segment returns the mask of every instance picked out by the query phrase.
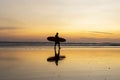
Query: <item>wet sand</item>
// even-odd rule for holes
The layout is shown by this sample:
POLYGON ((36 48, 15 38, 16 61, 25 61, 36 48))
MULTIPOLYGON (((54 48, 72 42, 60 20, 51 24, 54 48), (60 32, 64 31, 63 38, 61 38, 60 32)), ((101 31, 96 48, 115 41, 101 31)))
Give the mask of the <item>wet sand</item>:
POLYGON ((52 46, 46 47, 48 46, 42 46, 32 47, 26 46, 28 47, 11 47, 13 48, 8 47, 0 48, 0 80, 120 80, 120 75, 119 77, 120 71, 120 48, 113 48, 109 47, 99 48, 90 48, 68 47, 62 47, 62 49, 60 51, 60 55, 64 55, 66 58, 62 60, 58 61, 58 66, 56 66, 55 62, 51 62, 47 61, 47 58, 54 56, 54 50, 52 46))

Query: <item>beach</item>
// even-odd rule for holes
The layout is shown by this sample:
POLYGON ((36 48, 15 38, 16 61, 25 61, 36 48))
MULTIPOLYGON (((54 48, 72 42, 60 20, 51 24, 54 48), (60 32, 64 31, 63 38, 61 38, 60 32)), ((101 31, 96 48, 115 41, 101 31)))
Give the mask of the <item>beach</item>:
POLYGON ((55 64, 55 62, 51 62, 47 61, 48 58, 52 56, 54 56, 54 50, 53 46, 20 46, 16 47, 0 47, 0 80, 120 80, 120 75, 119 77, 120 72, 119 67, 120 69, 120 56, 119 51, 120 53, 120 48, 106 47, 87 47, 70 46, 72 47, 66 46, 62 46, 61 50, 60 51, 60 55, 64 55, 66 57, 62 60, 58 61, 58 65, 55 64))
POLYGON ((120 80, 120 0, 0 0, 0 80, 120 80))

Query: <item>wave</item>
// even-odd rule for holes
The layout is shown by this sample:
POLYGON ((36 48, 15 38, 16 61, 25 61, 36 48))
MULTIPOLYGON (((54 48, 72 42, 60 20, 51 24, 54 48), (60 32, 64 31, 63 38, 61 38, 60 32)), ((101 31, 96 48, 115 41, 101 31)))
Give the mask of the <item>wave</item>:
MULTIPOLYGON (((54 42, 0 42, 0 47, 7 46, 54 46, 54 42)), ((120 43, 61 43, 61 46, 120 46, 120 43)))

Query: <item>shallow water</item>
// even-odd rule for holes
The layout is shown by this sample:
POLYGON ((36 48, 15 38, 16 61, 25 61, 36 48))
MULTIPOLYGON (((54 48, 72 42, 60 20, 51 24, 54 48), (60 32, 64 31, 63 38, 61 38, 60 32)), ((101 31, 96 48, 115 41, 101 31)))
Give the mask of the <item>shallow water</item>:
POLYGON ((49 57, 54 56, 54 51, 53 47, 42 46, 40 47, 31 47, 27 46, 25 47, 11 47, 13 48, 8 47, 0 48, 0 80, 120 80, 120 48, 113 48, 109 47, 99 48, 81 48, 73 46, 74 47, 63 47, 60 51, 60 55, 62 55, 66 56, 66 58, 58 62, 58 66, 56 66, 55 62, 48 62, 47 59, 49 57))

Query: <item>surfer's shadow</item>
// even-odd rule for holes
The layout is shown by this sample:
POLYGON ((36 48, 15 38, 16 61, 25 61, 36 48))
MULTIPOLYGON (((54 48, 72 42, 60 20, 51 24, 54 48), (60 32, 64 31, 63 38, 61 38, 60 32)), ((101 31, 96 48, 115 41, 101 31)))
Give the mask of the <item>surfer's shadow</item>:
POLYGON ((55 63, 58 67, 58 62, 65 59, 66 57, 64 55, 60 55, 60 49, 58 49, 58 53, 56 49, 54 49, 54 56, 48 57, 47 60, 49 62, 55 62, 55 63))

